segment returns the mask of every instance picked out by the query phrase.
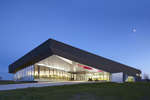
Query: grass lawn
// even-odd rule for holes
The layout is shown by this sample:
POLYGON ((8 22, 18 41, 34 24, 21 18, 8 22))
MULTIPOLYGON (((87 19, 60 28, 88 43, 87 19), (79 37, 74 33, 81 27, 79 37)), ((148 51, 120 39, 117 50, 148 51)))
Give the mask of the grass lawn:
POLYGON ((91 84, 87 84, 69 85, 61 86, 49 87, 31 88, 15 90, 4 91, 0 91, 0 100, 150 100, 150 83, 125 83, 121 84, 113 83, 93 83, 91 84))

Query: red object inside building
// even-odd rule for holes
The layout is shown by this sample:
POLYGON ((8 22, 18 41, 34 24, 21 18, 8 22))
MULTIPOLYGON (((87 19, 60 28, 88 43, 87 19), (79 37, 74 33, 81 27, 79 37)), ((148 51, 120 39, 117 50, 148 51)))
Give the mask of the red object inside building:
MULTIPOLYGON (((78 64, 78 66, 83 68, 86 69, 91 70, 95 70, 93 68, 83 65, 78 64)), ((101 70, 97 70, 97 72, 104 72, 101 70)))
POLYGON ((104 72, 102 70, 98 70, 98 72, 104 72))
POLYGON ((92 68, 87 66, 78 64, 78 66, 84 68, 85 69, 92 70, 92 68))

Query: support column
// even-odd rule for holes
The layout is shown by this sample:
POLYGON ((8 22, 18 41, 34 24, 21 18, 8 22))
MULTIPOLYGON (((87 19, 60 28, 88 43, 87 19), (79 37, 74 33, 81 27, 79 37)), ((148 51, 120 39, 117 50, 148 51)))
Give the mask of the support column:
POLYGON ((40 80, 40 66, 37 66, 38 70, 38 77, 40 80))

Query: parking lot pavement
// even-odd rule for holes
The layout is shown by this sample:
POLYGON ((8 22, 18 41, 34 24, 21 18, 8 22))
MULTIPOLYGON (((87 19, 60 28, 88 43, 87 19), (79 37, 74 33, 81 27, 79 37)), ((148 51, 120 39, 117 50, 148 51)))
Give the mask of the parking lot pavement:
POLYGON ((77 84, 83 83, 87 83, 89 82, 81 81, 70 81, 66 82, 48 82, 34 83, 30 83, 18 84, 14 84, 0 85, 0 91, 8 90, 19 89, 25 88, 36 87, 52 86, 59 86, 64 85, 77 84))

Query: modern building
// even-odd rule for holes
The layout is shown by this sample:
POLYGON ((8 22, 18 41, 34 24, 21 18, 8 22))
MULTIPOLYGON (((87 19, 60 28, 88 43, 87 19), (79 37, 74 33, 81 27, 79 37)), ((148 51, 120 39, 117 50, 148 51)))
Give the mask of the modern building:
POLYGON ((137 69, 128 66, 108 59, 88 52, 69 45, 63 43, 52 39, 48 39, 48 40, 19 59, 13 63, 9 65, 9 73, 13 73, 14 75, 14 80, 21 81, 94 81, 92 80, 99 81, 111 81, 118 82, 133 81, 140 80, 141 78, 141 71, 137 69))

